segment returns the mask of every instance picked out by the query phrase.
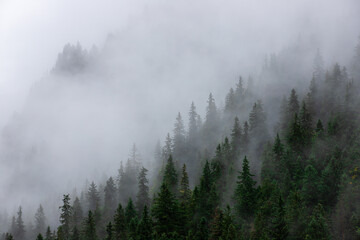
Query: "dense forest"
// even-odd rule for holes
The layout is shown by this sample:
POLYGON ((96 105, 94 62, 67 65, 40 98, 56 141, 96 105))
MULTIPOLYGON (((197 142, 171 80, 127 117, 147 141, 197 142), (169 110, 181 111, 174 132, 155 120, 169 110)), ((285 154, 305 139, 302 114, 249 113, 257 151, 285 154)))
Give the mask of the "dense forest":
MULTIPOLYGON (((206 114, 202 119, 193 102, 189 108, 187 130, 181 113, 177 114, 172 135, 168 134, 163 145, 159 142, 154 152, 155 163, 150 170, 144 167, 136 145, 131 149, 129 159, 120 165, 117 176, 109 177, 106 182, 92 182, 78 195, 63 194, 58 227, 53 229, 47 224, 44 208, 40 204, 35 216, 33 226, 25 226, 21 205, 13 218, 7 233, 2 234, 2 239, 29 240, 80 240, 105 240, 194 239, 199 240, 214 239, 360 239, 360 42, 356 47, 351 66, 346 67, 336 64, 325 70, 320 50, 315 55, 312 78, 306 92, 291 87, 288 92, 276 91, 284 88, 281 81, 270 82, 269 94, 263 99, 253 81, 250 75, 246 84, 241 76, 235 87, 230 89, 225 99, 225 107, 218 107, 212 94, 208 96, 206 114), (155 172, 155 178, 148 178, 149 170, 155 172)), ((264 63, 261 79, 282 79, 287 78, 286 71, 278 66, 275 55, 264 63)), ((63 65, 64 55, 59 55, 56 71, 63 65)), ((70 62, 74 72, 79 68, 70 62)))

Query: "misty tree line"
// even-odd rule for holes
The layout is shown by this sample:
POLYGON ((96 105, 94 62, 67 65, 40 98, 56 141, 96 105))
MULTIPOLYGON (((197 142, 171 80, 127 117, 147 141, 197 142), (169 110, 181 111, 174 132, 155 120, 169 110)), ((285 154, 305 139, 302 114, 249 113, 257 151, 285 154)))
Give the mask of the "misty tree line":
MULTIPOLYGON (((150 184, 147 175, 148 170, 143 167, 135 144, 125 165, 121 164, 117 177, 112 177, 98 187, 93 181, 80 197, 64 195, 58 229, 47 228, 44 210, 40 204, 35 216, 35 226, 25 228, 21 207, 13 218, 9 232, 3 235, 3 239, 25 240, 30 239, 45 240, 140 239, 212 239, 360 239, 360 130, 359 125, 360 93, 360 45, 359 41, 349 74, 347 69, 337 64, 325 71, 320 52, 315 56, 313 76, 307 92, 300 97, 295 88, 288 92, 270 112, 265 112, 264 103, 259 100, 250 78, 246 89, 241 78, 234 89, 230 89, 226 97, 224 109, 218 109, 210 93, 205 119, 201 119, 193 102, 190 108, 187 131, 180 112, 176 118, 172 137, 168 133, 163 147, 158 142, 155 153, 157 175, 150 184), (276 116, 279 121, 271 130, 267 116, 276 116)), ((266 67, 267 74, 280 75, 274 57, 266 67)))

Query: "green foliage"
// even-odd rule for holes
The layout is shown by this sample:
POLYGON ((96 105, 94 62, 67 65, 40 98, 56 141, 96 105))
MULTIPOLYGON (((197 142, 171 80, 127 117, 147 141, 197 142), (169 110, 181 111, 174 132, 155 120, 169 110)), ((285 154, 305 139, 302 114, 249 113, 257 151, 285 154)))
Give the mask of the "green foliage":
POLYGON ((114 231, 115 239, 117 240, 126 239, 127 233, 127 222, 125 216, 124 210, 121 204, 120 202, 114 216, 114 231))
POLYGON ((89 211, 88 213, 88 217, 86 219, 84 224, 84 228, 83 233, 84 239, 89 240, 96 240, 98 239, 97 236, 95 222, 94 216, 92 212, 93 211, 89 211))
POLYGON ((163 183, 165 183, 168 187, 172 194, 176 194, 177 190, 178 179, 178 175, 176 171, 172 156, 170 155, 167 161, 167 163, 165 167, 165 170, 163 179, 163 183))
POLYGON ((257 197, 257 189, 255 188, 256 182, 253 178, 253 176, 250 171, 249 163, 245 155, 243 162, 242 170, 239 175, 234 197, 237 205, 235 205, 238 215, 245 218, 248 218, 252 216, 255 210, 257 197))
POLYGON ((313 212, 308 221, 307 227, 306 230, 306 235, 305 239, 315 239, 324 240, 331 239, 327 223, 324 214, 324 210, 321 204, 318 204, 315 208, 313 212))
POLYGON ((139 213, 140 212, 145 208, 143 207, 148 206, 150 205, 149 190, 148 184, 148 180, 146 176, 148 171, 146 168, 142 167, 138 178, 139 183, 138 184, 138 188, 139 188, 137 196, 136 207, 139 213))

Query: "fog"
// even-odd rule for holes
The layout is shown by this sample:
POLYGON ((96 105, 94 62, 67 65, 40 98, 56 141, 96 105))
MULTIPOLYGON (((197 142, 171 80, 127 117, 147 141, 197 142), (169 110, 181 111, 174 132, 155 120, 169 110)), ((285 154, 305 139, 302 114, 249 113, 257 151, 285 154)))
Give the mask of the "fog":
POLYGON ((329 66, 338 61, 343 65, 348 65, 360 31, 360 2, 356 0, 336 1, 288 1, 284 0, 242 1, 133 1, 128 0, 116 1, 75 1, 37 0, 33 1, 1 0, 0 5, 0 123, 1 130, 0 149, 0 203, 11 216, 19 205, 24 206, 27 217, 33 217, 33 207, 43 202, 47 214, 58 214, 49 208, 60 202, 63 193, 72 192, 74 188, 81 189, 87 180, 100 181, 111 175, 115 175, 121 161, 126 161, 131 146, 136 143, 141 154, 144 166, 151 169, 153 162, 153 153, 157 140, 163 142, 166 134, 172 131, 176 115, 180 111, 186 123, 191 102, 194 101, 200 114, 204 117, 207 95, 212 92, 219 107, 223 106, 226 93, 237 81, 241 74, 246 80, 251 74, 261 94, 288 94, 276 89, 269 90, 270 79, 260 77, 265 57, 275 54, 296 72, 303 73, 283 84, 304 90, 310 81, 314 56, 318 48, 323 54, 325 65, 329 66), (299 61, 290 61, 296 56, 301 56, 299 61))

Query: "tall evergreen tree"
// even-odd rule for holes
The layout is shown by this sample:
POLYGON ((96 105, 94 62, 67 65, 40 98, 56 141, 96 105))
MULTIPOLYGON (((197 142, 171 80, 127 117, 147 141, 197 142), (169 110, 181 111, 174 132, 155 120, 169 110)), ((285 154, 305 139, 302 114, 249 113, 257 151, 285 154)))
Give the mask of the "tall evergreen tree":
POLYGON ((124 210, 120 202, 114 216, 114 231, 115 239, 118 240, 127 239, 127 222, 125 216, 124 210))
POLYGON ((139 213, 143 210, 144 206, 149 206, 150 204, 149 190, 148 183, 149 182, 146 176, 148 171, 146 168, 142 167, 138 179, 139 180, 138 187, 139 190, 138 191, 137 198, 136 207, 139 213))
POLYGON ((143 210, 141 219, 138 226, 137 231, 138 236, 137 237, 138 240, 147 240, 152 239, 152 221, 150 215, 149 217, 148 207, 145 205, 143 210))
POLYGON ((167 161, 164 174, 163 181, 168 187, 170 191, 174 194, 176 193, 177 189, 178 179, 178 175, 176 171, 174 163, 171 155, 170 155, 167 161))
POLYGON ((93 181, 90 185, 89 190, 88 188, 87 198, 89 210, 91 210, 93 212, 98 209, 100 200, 99 192, 98 192, 96 184, 93 181))
POLYGON ((186 169, 186 165, 184 164, 182 168, 182 174, 180 183, 179 196, 180 201, 184 203, 188 203, 190 201, 191 195, 191 191, 189 188, 189 180, 188 175, 186 169))
POLYGON ((281 197, 279 197, 278 205, 276 209, 274 219, 272 223, 273 224, 271 234, 273 239, 286 240, 289 234, 287 225, 285 217, 285 212, 284 203, 281 197))
POLYGON ((114 230, 111 222, 110 221, 106 227, 106 234, 107 232, 105 240, 114 240, 113 232, 114 230))
POLYGON ((70 239, 70 224, 72 213, 72 209, 70 203, 70 198, 68 193, 67 195, 63 195, 63 205, 59 207, 61 209, 60 220, 60 235, 66 240, 70 239))
POLYGON ((117 197, 116 194, 117 191, 115 183, 112 177, 111 177, 107 180, 106 185, 104 191, 105 192, 104 201, 105 215, 108 220, 111 218, 116 208, 117 197))
POLYGON ((242 134, 242 130, 238 117, 235 117, 234 124, 232 129, 231 138, 232 157, 233 158, 235 159, 240 153, 242 149, 242 139, 243 135, 242 134))
POLYGON ((45 220, 46 222, 44 211, 42 206, 41 203, 35 215, 35 228, 34 230, 35 234, 45 234, 46 229, 46 225, 45 220))
POLYGON ((130 198, 127 205, 125 209, 125 219, 127 223, 128 225, 132 219, 136 217, 137 217, 137 213, 135 207, 131 198, 130 198))
POLYGON ((72 210, 72 219, 71 221, 72 225, 77 227, 78 228, 80 227, 83 217, 83 212, 80 201, 78 197, 76 197, 73 203, 72 210))
POLYGON ((164 234, 167 235, 178 231, 178 204, 174 196, 168 188, 168 186, 164 181, 161 186, 160 191, 154 201, 152 211, 152 215, 154 219, 154 229, 157 235, 160 236, 164 234))
POLYGON ((22 216, 22 208, 20 205, 18 212, 17 211, 17 216, 15 222, 15 231, 13 232, 14 238, 14 239, 19 240, 24 240, 25 238, 25 227, 22 216))
POLYGON ((177 116, 176 121, 174 126, 173 145, 173 154, 176 159, 184 159, 184 154, 186 151, 186 145, 185 140, 186 134, 184 125, 180 112, 179 112, 177 116))
POLYGON ((96 240, 98 239, 97 236, 95 222, 94 216, 91 210, 88 212, 88 216, 85 221, 84 232, 84 239, 89 240, 96 240))
POLYGON ((235 206, 238 213, 241 217, 247 218, 252 216, 255 210, 257 195, 257 189, 255 188, 256 182, 257 181, 253 180, 253 176, 255 176, 250 173, 249 163, 246 157, 245 155, 243 162, 242 170, 239 175, 234 197, 236 202, 235 206))

